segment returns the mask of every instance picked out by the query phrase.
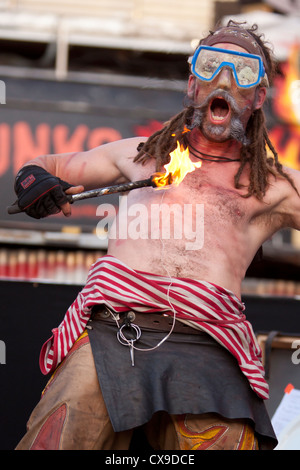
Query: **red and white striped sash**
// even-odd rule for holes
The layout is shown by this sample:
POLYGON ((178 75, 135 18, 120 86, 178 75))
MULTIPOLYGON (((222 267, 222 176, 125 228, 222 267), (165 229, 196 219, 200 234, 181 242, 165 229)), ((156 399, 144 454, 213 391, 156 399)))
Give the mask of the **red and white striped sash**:
POLYGON ((40 356, 40 363, 41 371, 46 374, 54 370, 60 362, 64 359, 74 343, 83 332, 90 317, 92 307, 96 304, 104 304, 117 313, 132 310, 144 313, 164 312, 173 315, 171 305, 176 312, 176 318, 211 335, 215 340, 231 352, 237 360, 241 370, 248 379, 251 387, 263 399, 268 398, 268 385, 264 378, 264 371, 261 361, 261 350, 258 344, 251 325, 246 319, 243 313, 245 306, 231 291, 207 282, 187 279, 164 277, 131 269, 114 257, 107 255, 98 259, 89 272, 86 284, 67 311, 63 320, 58 327, 52 330, 53 336, 43 345, 40 356))

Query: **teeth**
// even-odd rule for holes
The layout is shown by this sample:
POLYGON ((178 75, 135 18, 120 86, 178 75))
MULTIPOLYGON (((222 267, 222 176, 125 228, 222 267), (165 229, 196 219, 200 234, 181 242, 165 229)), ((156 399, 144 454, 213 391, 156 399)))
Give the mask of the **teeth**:
POLYGON ((216 115, 212 113, 212 116, 214 120, 218 121, 222 121, 224 118, 224 117, 216 115))

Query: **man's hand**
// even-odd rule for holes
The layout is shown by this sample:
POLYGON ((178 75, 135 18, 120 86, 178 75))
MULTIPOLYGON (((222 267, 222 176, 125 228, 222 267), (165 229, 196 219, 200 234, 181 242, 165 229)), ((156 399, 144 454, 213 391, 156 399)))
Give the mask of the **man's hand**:
MULTIPOLYGON (((84 190, 84 187, 81 185, 77 186, 73 186, 66 190, 65 193, 69 195, 80 193, 84 190)), ((71 205, 69 202, 65 202, 67 203, 62 204, 60 208, 65 216, 68 217, 71 215, 71 205)))
POLYGON ((43 218, 53 214, 57 214, 62 210, 65 216, 71 215, 71 209, 66 194, 75 194, 83 191, 83 186, 73 186, 57 177, 52 175, 42 168, 36 165, 29 165, 22 168, 16 176, 15 187, 15 191, 18 197, 18 205, 20 209, 24 211, 30 216, 37 219, 43 218))

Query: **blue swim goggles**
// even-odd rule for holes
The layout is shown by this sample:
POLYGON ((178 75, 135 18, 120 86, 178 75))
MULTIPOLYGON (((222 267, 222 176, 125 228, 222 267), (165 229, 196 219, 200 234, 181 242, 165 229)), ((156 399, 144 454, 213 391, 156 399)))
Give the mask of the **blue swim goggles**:
POLYGON ((262 83, 265 86, 269 86, 268 80, 263 63, 262 58, 257 55, 208 46, 199 46, 196 50, 193 56, 189 59, 192 74, 201 80, 208 82, 212 81, 217 75, 223 67, 228 67, 232 70, 237 86, 243 88, 250 88, 262 83))

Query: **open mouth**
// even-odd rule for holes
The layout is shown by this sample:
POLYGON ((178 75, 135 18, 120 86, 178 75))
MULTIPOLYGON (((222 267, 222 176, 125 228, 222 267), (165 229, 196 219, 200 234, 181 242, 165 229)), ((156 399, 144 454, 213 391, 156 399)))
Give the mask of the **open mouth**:
POLYGON ((219 123, 224 122, 227 117, 229 116, 230 110, 229 106, 226 100, 222 98, 214 98, 210 104, 210 113, 212 122, 216 122, 219 123))

